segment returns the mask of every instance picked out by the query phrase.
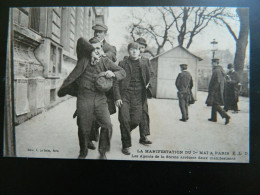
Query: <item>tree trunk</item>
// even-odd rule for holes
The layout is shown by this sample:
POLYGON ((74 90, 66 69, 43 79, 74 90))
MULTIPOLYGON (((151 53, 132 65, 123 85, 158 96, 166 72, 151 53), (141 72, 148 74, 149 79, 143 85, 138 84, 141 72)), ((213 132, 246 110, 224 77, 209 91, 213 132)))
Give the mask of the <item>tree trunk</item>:
POLYGON ((239 73, 240 79, 244 68, 246 49, 248 44, 249 26, 249 15, 248 8, 237 8, 237 10, 236 10, 240 20, 240 29, 238 38, 236 41, 236 49, 234 61, 235 70, 239 73))

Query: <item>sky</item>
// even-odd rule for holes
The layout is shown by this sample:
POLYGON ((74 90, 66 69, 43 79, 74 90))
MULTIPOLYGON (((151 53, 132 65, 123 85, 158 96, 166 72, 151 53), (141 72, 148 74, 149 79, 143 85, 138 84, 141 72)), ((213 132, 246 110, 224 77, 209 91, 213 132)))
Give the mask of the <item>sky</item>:
MULTIPOLYGON (((218 50, 224 50, 229 49, 232 54, 236 53, 235 52, 235 41, 232 36, 229 32, 226 27, 217 26, 213 23, 207 27, 199 34, 195 37, 189 49, 190 51, 196 53, 198 51, 211 49, 212 47, 211 43, 214 38, 218 43, 218 50)), ((109 42, 114 45, 119 49, 126 40, 125 40, 124 36, 128 34, 126 27, 131 23, 131 18, 128 17, 131 9, 134 9, 130 7, 110 7, 109 10, 108 25, 109 29, 108 32, 109 38, 109 42)), ((237 34, 239 30, 239 22, 234 22, 230 24, 237 34)), ((230 8, 233 13, 235 13, 235 8, 230 8)), ((166 50, 170 49, 169 47, 164 49, 166 50)), ((249 44, 248 47, 249 49, 249 44)))

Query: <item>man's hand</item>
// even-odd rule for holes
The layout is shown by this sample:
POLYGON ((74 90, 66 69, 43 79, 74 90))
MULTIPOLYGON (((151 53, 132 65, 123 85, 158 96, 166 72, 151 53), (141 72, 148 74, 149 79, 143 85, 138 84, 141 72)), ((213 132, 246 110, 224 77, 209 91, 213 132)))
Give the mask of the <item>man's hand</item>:
POLYGON ((118 108, 120 108, 123 103, 121 99, 118 100, 117 99, 115 103, 118 108))
POLYGON ((106 79, 107 78, 115 77, 115 74, 111 71, 109 70, 105 72, 106 79))

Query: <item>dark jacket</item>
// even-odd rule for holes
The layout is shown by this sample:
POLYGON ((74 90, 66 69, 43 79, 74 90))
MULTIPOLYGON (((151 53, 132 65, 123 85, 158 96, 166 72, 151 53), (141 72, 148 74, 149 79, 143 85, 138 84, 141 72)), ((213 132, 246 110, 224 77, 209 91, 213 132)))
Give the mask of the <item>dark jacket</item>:
POLYGON ((111 45, 104 40, 103 43, 103 50, 107 57, 114 62, 118 61, 117 60, 116 56, 117 50, 116 52, 116 47, 111 45))
POLYGON ((217 66, 213 68, 213 71, 211 79, 209 85, 208 92, 208 96, 206 102, 207 106, 217 105, 221 106, 224 105, 224 97, 223 99, 224 92, 225 74, 225 73, 222 67, 221 66, 217 66))
MULTIPOLYGON (((114 86, 114 90, 115 100, 123 99, 120 97, 125 94, 127 91, 131 80, 132 66, 130 60, 128 58, 124 60, 119 62, 119 66, 121 67, 125 70, 126 74, 126 78, 118 82, 115 82, 114 86)), ((142 81, 145 88, 148 84, 150 79, 149 60, 145 58, 141 58, 140 60, 139 58, 140 68, 141 66, 142 81)), ((143 96, 146 100, 147 93, 146 95, 146 90, 144 90, 144 96, 143 96)))
POLYGON ((193 82, 192 77, 190 73, 191 72, 186 71, 182 71, 182 72, 178 74, 175 84, 177 88, 180 93, 188 93, 189 95, 191 88, 192 90, 193 84, 193 82))

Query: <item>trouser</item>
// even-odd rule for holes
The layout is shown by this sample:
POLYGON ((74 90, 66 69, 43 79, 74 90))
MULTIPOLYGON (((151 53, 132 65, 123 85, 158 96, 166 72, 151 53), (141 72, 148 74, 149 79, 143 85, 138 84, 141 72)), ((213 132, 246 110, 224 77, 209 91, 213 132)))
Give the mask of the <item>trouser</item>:
POLYGON ((93 122, 95 120, 97 121, 98 125, 102 127, 100 135, 99 146, 99 152, 104 153, 110 150, 110 142, 112 134, 112 126, 110 116, 108 109, 107 100, 105 95, 98 92, 94 92, 84 89, 79 91, 77 102, 77 114, 78 134, 79 138, 80 152, 83 153, 87 151, 87 146, 90 139, 90 133, 93 122))
MULTIPOLYGON (((135 92, 129 92, 123 97, 122 98, 123 104, 122 104, 120 109, 119 110, 119 118, 121 135, 121 139, 123 148, 127 148, 132 146, 131 143, 131 131, 137 127, 140 123, 142 119, 143 108, 143 104, 142 91, 134 93, 135 92)), ((145 137, 145 135, 144 128, 140 128, 140 138, 145 137)))
POLYGON ((179 105, 181 111, 182 117, 182 119, 187 120, 188 120, 189 116, 188 115, 188 94, 186 93, 179 93, 178 91, 179 105))
POLYGON ((218 105, 214 105, 212 106, 211 115, 211 119, 217 121, 217 111, 221 116, 223 118, 227 118, 230 116, 221 108, 222 107, 218 105))
POLYGON ((142 115, 142 119, 139 125, 140 139, 145 140, 147 135, 150 135, 150 122, 148 110, 148 102, 146 99, 143 105, 142 115), (145 132, 143 133, 140 132, 145 132))

